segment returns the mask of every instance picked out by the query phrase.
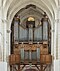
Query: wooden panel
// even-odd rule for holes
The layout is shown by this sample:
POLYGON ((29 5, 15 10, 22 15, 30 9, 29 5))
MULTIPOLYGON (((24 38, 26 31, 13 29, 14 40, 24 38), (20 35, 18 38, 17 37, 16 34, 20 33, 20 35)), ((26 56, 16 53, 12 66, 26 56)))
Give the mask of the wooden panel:
POLYGON ((20 50, 18 48, 14 48, 14 54, 20 54, 20 50))
POLYGON ((20 55, 16 54, 11 54, 9 57, 9 63, 10 65, 19 64, 20 62, 20 55))
POLYGON ((48 64, 52 63, 52 56, 50 55, 46 55, 46 63, 48 64))
POLYGON ((13 54, 9 56, 9 64, 11 65, 15 64, 15 55, 13 54))
POLYGON ((25 59, 24 62, 24 64, 29 64, 30 61, 32 64, 37 64, 37 60, 30 60, 32 61, 25 59))
POLYGON ((52 57, 49 53, 48 55, 40 55, 40 63, 45 64, 51 64, 52 62, 52 57))
POLYGON ((29 64, 29 60, 25 59, 24 62, 24 64, 29 64))
POLYGON ((40 54, 48 54, 48 46, 46 45, 42 45, 40 48, 40 54))
POLYGON ((36 50, 36 46, 32 45, 31 48, 31 50, 34 50, 32 51, 36 50))
POLYGON ((27 46, 26 47, 25 45, 24 50, 31 50, 31 47, 27 46))
POLYGON ((15 55, 15 60, 16 62, 14 63, 19 64, 20 62, 20 55, 15 55))
POLYGON ((38 49, 36 48, 40 48, 40 54, 48 54, 48 45, 46 44, 30 44, 32 45, 28 44, 19 44, 15 45, 17 47, 15 48, 14 46, 14 51, 15 53, 13 54, 18 53, 16 54, 20 53, 20 49, 23 48, 25 49, 23 50, 26 50, 29 51, 27 50, 31 51, 29 50, 33 51, 38 49))
POLYGON ((46 61, 46 55, 40 55, 40 63, 45 64, 46 63, 45 59, 46 61))

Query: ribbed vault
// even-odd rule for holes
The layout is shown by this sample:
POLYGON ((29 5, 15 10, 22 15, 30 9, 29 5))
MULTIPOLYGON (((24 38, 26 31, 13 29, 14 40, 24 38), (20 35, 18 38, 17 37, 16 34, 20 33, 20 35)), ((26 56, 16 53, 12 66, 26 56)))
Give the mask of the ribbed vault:
POLYGON ((6 19, 10 20, 11 22, 13 18, 16 13, 21 9, 30 4, 36 5, 39 9, 42 9, 45 13, 46 11, 46 13, 48 16, 51 22, 53 20, 55 16, 55 12, 57 8, 58 4, 58 0, 56 3, 56 0, 46 0, 48 1, 44 0, 4 0, 3 4, 4 2, 3 6, 4 4, 4 9, 7 9, 5 10, 6 12, 5 11, 6 19))

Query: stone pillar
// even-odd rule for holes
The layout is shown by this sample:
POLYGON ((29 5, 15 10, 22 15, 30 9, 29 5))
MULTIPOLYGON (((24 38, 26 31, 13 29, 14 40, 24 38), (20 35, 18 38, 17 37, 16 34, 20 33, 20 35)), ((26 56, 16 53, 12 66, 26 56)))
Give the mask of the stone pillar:
POLYGON ((60 69, 59 65, 60 63, 60 18, 59 20, 60 16, 59 13, 60 15, 59 9, 57 9, 55 20, 55 29, 54 34, 55 32, 54 37, 54 56, 53 67, 54 71, 59 71, 60 69))
POLYGON ((53 57, 54 53, 54 26, 53 28, 54 24, 52 22, 51 31, 51 54, 53 57))
POLYGON ((6 57, 7 49, 7 32, 6 28, 7 30, 6 24, 7 26, 7 21, 3 19, 4 28, 3 33, 4 31, 4 61, 6 61, 6 57))
POLYGON ((58 26, 58 58, 60 61, 60 6, 59 8, 59 15, 58 26))
POLYGON ((54 71, 54 22, 52 20, 51 32, 51 49, 52 61, 51 67, 51 71, 54 71))
POLYGON ((60 63, 58 55, 59 47, 58 43, 59 45, 60 43, 60 42, 58 42, 60 38, 58 36, 58 29, 59 19, 56 19, 55 22, 55 29, 54 36, 55 34, 54 39, 54 57, 53 66, 53 70, 55 71, 59 71, 60 70, 59 67, 59 63, 60 63))
POLYGON ((54 60, 57 60, 58 58, 58 21, 60 20, 56 19, 55 18, 54 25, 54 60))
POLYGON ((9 27, 9 21, 8 20, 4 20, 4 60, 5 62, 9 62, 9 58, 8 58, 10 54, 10 47, 11 49, 10 44, 10 40, 11 38, 10 37, 11 31, 9 27))
POLYGON ((3 61, 3 33, 2 28, 3 30, 1 19, 0 22, 0 61, 3 61))
POLYGON ((6 71, 10 71, 9 61, 9 57, 11 49, 11 42, 10 44, 11 38, 11 30, 10 25, 11 25, 10 21, 8 21, 6 27, 7 25, 7 30, 6 28, 7 32, 6 34, 7 36, 6 35, 7 40, 6 38, 7 42, 6 45, 7 43, 6 48, 7 46, 6 51, 6 58, 8 65, 8 69, 7 67, 8 70, 6 71))
POLYGON ((9 57, 11 49, 11 30, 9 26, 10 22, 8 22, 7 25, 8 28, 6 29, 7 31, 6 35, 7 35, 6 39, 7 37, 6 41, 7 39, 7 50, 6 48, 7 52, 6 55, 7 53, 7 63, 9 61, 8 58, 9 60, 8 56, 9 57))
POLYGON ((10 35, 11 33, 9 25, 10 23, 9 24, 10 21, 3 19, 3 38, 4 36, 3 41, 4 39, 3 44, 4 48, 3 49, 3 53, 4 51, 3 56, 4 57, 3 60, 5 62, 7 62, 7 67, 8 65, 7 69, 9 70, 6 71, 10 71, 9 61, 10 49, 11 48, 10 45, 10 38, 11 40, 10 35))
POLYGON ((0 0, 0 61, 3 61, 3 27, 2 14, 2 0, 0 0))

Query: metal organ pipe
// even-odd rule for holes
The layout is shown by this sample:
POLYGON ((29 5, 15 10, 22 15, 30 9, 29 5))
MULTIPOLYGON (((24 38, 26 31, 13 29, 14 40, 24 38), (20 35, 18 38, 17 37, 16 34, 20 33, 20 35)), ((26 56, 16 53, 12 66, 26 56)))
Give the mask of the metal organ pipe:
POLYGON ((29 28, 29 41, 33 41, 33 28, 29 28))
POLYGON ((18 41, 18 21, 14 21, 14 42, 18 41))
POLYGON ((48 40, 48 18, 43 18, 43 40, 48 40))

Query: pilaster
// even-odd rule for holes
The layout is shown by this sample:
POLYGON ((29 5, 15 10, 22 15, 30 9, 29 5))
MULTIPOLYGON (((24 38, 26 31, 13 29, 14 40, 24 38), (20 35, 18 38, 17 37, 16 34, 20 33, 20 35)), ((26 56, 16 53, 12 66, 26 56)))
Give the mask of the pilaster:
POLYGON ((53 62, 54 67, 54 71, 60 71, 60 65, 59 67, 60 63, 60 8, 59 6, 56 13, 55 24, 55 38, 57 38, 53 40, 56 40, 55 44, 54 51, 55 57, 54 55, 55 58, 53 62))
POLYGON ((58 28, 58 58, 60 61, 60 6, 59 8, 59 14, 58 18, 59 16, 58 28))
POLYGON ((4 39, 3 34, 3 27, 2 14, 2 0, 0 0, 0 61, 3 61, 3 37, 4 39))
POLYGON ((10 35, 11 31, 9 27, 9 21, 4 19, 3 21, 4 27, 4 31, 3 29, 4 35, 4 40, 3 38, 4 42, 4 61, 7 62, 8 62, 8 58, 10 53, 10 38, 11 40, 10 35))

